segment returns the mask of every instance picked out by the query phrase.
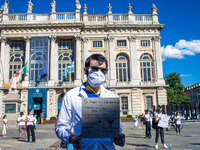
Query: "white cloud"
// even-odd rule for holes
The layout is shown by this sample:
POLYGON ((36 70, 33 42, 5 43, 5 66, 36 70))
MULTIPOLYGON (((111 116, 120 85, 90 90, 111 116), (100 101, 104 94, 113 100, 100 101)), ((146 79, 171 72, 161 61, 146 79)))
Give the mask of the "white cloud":
POLYGON ((191 74, 187 75, 185 75, 181 74, 180 77, 188 77, 193 76, 191 74))
POLYGON ((164 61, 168 58, 183 59, 184 57, 184 55, 195 55, 195 53, 200 53, 200 40, 195 40, 189 41, 183 40, 179 40, 175 45, 175 46, 170 45, 164 46, 161 47, 162 57, 163 61, 164 61))

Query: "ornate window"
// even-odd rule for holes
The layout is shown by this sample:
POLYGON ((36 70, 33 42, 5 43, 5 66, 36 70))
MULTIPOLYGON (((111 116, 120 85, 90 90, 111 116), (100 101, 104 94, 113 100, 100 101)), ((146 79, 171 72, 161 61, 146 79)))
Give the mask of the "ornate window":
POLYGON ((102 47, 102 41, 93 41, 93 46, 94 48, 98 47, 102 47))
POLYGON ((141 40, 141 47, 150 47, 150 40, 141 40))
POLYGON ((154 64, 153 59, 151 55, 147 53, 145 53, 141 55, 140 60, 140 67, 141 77, 141 81, 153 81, 154 79, 154 64))
MULTIPOLYGON (((15 74, 21 69, 24 64, 25 50, 25 42, 23 41, 12 41, 12 43, 10 47, 10 54, 9 69, 9 79, 11 79, 14 75, 15 74)), ((21 78, 23 81, 23 74, 21 78)))
POLYGON ((128 97, 126 96, 122 96, 121 99, 121 110, 123 111, 123 115, 127 115, 128 111, 128 97))
MULTIPOLYGON (((31 40, 31 57, 30 74, 30 81, 32 82, 36 82, 36 81, 44 66, 48 61, 48 53, 49 45, 49 41, 48 37, 32 37, 31 40)), ((48 78, 48 76, 47 76, 40 81, 42 82, 47 82, 48 78)))
POLYGON ((117 43, 117 47, 122 47, 126 46, 126 40, 118 40, 117 43))
POLYGON ((153 100, 152 96, 147 96, 146 99, 146 109, 152 109, 153 104, 153 100))
POLYGON ((73 61, 74 44, 72 40, 61 40, 58 47, 58 80, 61 82, 70 82, 74 81, 74 73, 71 73, 71 72, 64 76, 62 76, 63 71, 64 72, 68 65, 72 63, 73 61))
POLYGON ((119 54, 118 56, 117 54, 116 61, 116 76, 117 82, 126 82, 130 80, 129 73, 129 60, 127 55, 123 54, 119 54))

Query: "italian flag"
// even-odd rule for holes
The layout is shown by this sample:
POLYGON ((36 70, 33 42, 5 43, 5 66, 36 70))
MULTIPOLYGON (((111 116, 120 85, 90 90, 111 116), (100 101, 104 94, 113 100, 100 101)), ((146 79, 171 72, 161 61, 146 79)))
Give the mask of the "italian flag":
POLYGON ((28 73, 28 68, 27 63, 28 63, 27 61, 23 68, 20 69, 19 72, 16 73, 15 77, 20 76, 18 75, 23 74, 28 73))

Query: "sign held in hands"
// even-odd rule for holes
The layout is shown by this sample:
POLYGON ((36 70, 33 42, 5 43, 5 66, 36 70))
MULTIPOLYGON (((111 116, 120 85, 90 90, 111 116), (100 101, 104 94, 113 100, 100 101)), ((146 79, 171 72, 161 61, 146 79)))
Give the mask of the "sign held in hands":
POLYGON ((102 138, 117 137, 119 136, 120 120, 120 111, 119 98, 82 98, 82 138, 102 138))

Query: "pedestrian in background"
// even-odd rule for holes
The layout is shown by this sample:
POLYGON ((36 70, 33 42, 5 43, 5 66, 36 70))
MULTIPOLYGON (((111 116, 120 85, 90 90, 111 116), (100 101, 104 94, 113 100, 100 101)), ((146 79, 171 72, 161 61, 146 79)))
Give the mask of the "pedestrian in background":
POLYGON ((26 142, 30 142, 30 133, 31 131, 32 141, 34 143, 35 143, 35 139, 34 126, 34 117, 31 116, 31 115, 33 111, 29 109, 28 110, 28 115, 27 115, 25 120, 27 123, 27 129, 28 141, 26 142))
MULTIPOLYGON (((162 143, 164 148, 168 148, 165 143, 164 140, 164 129, 161 127, 157 126, 156 131, 155 145, 155 149, 158 149, 158 143, 159 133, 161 137, 161 141, 162 143)), ((160 122, 158 121, 161 120, 162 112, 161 114, 162 110, 162 107, 158 107, 157 109, 157 113, 155 113, 155 123, 156 123, 160 122)))
POLYGON ((151 136, 150 123, 150 119, 151 117, 148 109, 146 110, 145 111, 144 119, 146 120, 146 139, 149 138, 154 138, 151 136))
POLYGON ((182 135, 180 130, 181 122, 181 117, 179 112, 176 112, 175 118, 176 122, 176 134, 178 135, 182 135), (179 133, 178 134, 178 132, 179 132, 179 133))
POLYGON ((7 137, 6 134, 6 132, 8 125, 7 115, 4 115, 3 120, 3 126, 2 133, 2 137, 7 137))
POLYGON ((36 129, 37 125, 37 114, 35 112, 34 117, 34 131, 36 129))
POLYGON ((141 119, 141 127, 143 131, 144 129, 145 122, 144 119, 144 114, 142 114, 141 119))
POLYGON ((139 119, 137 114, 136 117, 134 119, 134 127, 133 127, 135 130, 135 127, 139 126, 139 130, 141 128, 139 124, 139 119))
POLYGON ((21 134, 23 129, 25 131, 25 135, 27 139, 27 133, 25 129, 25 117, 23 112, 20 112, 20 115, 17 120, 18 124, 19 138, 20 140, 21 138, 21 134))

